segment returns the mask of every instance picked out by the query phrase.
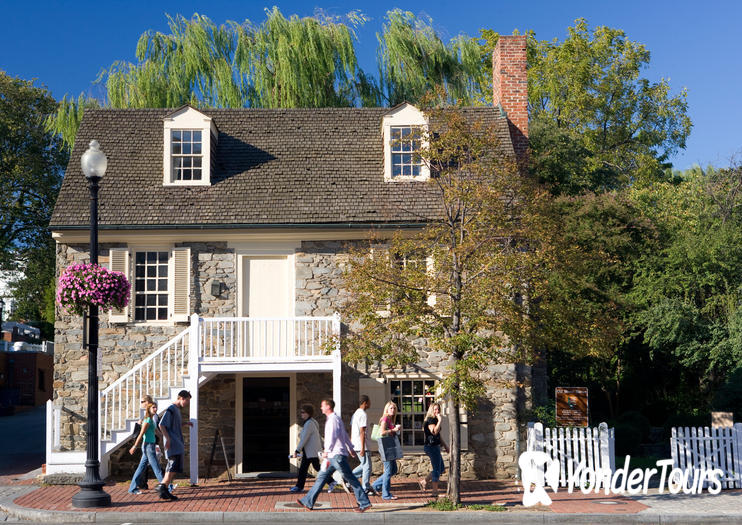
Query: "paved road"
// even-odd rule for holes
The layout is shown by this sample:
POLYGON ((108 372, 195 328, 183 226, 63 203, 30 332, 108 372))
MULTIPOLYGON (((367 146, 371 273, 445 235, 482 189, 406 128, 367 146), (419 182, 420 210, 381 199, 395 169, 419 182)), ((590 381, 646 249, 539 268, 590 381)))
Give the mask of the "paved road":
POLYGON ((23 474, 40 467, 45 461, 45 406, 44 405, 25 411, 9 416, 0 417, 0 463, 0 476, 23 474))

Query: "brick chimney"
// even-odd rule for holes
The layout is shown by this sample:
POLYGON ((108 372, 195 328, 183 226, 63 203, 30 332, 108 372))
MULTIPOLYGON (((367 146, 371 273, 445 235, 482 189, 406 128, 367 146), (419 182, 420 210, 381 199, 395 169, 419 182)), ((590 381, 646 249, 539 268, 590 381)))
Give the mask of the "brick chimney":
POLYGON ((496 106, 500 105, 506 113, 508 118, 511 138, 517 156, 520 161, 524 161, 528 146, 528 113, 526 36, 500 36, 493 53, 493 104, 496 106))

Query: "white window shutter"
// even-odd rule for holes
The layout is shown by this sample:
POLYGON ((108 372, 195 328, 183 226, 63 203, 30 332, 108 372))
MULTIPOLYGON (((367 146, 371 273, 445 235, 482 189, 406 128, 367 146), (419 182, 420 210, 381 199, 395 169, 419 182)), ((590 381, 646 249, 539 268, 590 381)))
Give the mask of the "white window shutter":
MULTIPOLYGON (((123 273, 131 283, 132 281, 129 269, 129 250, 126 248, 112 248, 109 252, 109 269, 115 271, 123 273)), ((129 306, 122 309, 112 309, 109 314, 109 322, 114 323, 127 323, 129 319, 129 306)), ((134 299, 134 288, 132 283, 130 291, 130 298, 129 305, 134 299)))
POLYGON ((190 248, 174 248, 173 253, 172 290, 171 294, 172 304, 172 318, 174 322, 188 322, 190 313, 190 295, 191 265, 190 248))
POLYGON ((388 390, 389 392, 389 385, 375 378, 363 377, 359 379, 359 396, 364 394, 368 396, 370 401, 371 406, 367 412, 368 434, 369 441, 368 444, 368 449, 374 451, 378 451, 378 443, 374 440, 370 438, 374 424, 378 424, 382 414, 384 406, 389 400, 388 390))

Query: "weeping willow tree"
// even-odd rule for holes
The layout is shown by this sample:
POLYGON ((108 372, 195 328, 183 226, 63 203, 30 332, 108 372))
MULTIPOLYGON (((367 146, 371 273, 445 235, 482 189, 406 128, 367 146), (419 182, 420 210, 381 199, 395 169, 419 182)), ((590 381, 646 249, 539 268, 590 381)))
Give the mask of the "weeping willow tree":
POLYGON ((404 101, 416 103, 429 93, 443 93, 448 102, 470 105, 479 103, 485 99, 482 87, 487 84, 482 77, 480 46, 476 41, 463 35, 459 35, 446 44, 434 29, 432 20, 428 17, 418 17, 412 13, 396 9, 387 13, 383 31, 377 35, 379 45, 377 53, 378 81, 365 77, 360 77, 361 94, 364 105, 393 106, 404 101))
MULTIPOLYGON (((198 107, 308 107, 351 106, 355 99, 356 59, 354 45, 356 38, 354 29, 365 22, 365 17, 357 11, 345 15, 346 24, 338 18, 319 14, 313 17, 284 17, 277 7, 266 11, 266 20, 257 26, 248 20, 241 24, 231 22, 218 26, 207 17, 196 14, 189 20, 181 16, 168 17, 169 33, 147 31, 140 37, 136 50, 137 63, 117 61, 96 80, 105 83, 106 93, 105 107, 116 108, 175 107, 188 104, 198 107)), ((56 114, 47 121, 48 128, 60 134, 70 148, 85 109, 98 104, 95 100, 81 96, 77 99, 64 97, 56 114)))
MULTIPOLYGON (((228 22, 218 26, 207 17, 197 14, 188 20, 180 15, 168 18, 169 33, 148 31, 141 35, 136 48, 136 63, 117 61, 96 80, 105 85, 105 107, 120 108, 175 107, 187 104, 197 107, 308 107, 389 106, 405 101, 418 104, 427 93, 437 93, 440 102, 470 105, 485 102, 489 90, 480 47, 477 41, 461 34, 446 44, 435 30, 431 19, 399 10, 389 11, 377 40, 378 78, 368 75, 358 67, 355 49, 357 40, 356 29, 368 20, 361 12, 353 11, 339 18, 319 13, 311 17, 285 16, 276 8, 266 11, 266 18, 261 24, 228 22)), ((78 99, 64 97, 57 113, 47 121, 47 128, 60 134, 70 148, 85 109, 100 104, 95 100, 81 95, 78 99)))

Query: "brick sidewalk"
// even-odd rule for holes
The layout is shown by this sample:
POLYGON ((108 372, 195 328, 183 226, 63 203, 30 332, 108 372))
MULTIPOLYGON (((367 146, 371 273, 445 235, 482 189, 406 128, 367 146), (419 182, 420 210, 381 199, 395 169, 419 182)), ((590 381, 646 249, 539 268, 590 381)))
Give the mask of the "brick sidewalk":
MULTIPOLYGON (((128 483, 109 484, 105 489, 112 497, 112 507, 96 509, 83 509, 84 511, 153 512, 183 512, 212 511, 235 512, 308 512, 294 503, 299 496, 288 491, 295 480, 273 479, 251 479, 228 482, 209 481, 198 487, 179 486, 175 493, 181 500, 174 502, 159 500, 155 492, 150 490, 139 496, 127 493, 128 483)), ((570 494, 562 490, 555 494, 548 492, 553 501, 552 507, 528 509, 522 507, 522 494, 512 482, 484 481, 463 481, 462 486, 462 500, 464 504, 497 504, 506 506, 511 511, 570 513, 609 513, 634 514, 649 507, 629 498, 599 494, 584 495, 579 492, 570 494)), ((15 500, 14 504, 28 508, 62 511, 77 511, 71 505, 71 497, 79 491, 78 486, 45 486, 15 500)), ((393 502, 384 501, 379 497, 371 497, 372 504, 379 510, 419 508, 431 499, 421 495, 416 479, 393 479, 392 492, 400 498, 393 502)), ((315 511, 351 512, 356 505, 355 497, 337 489, 333 494, 321 493, 317 504, 324 504, 322 508, 315 511)))

